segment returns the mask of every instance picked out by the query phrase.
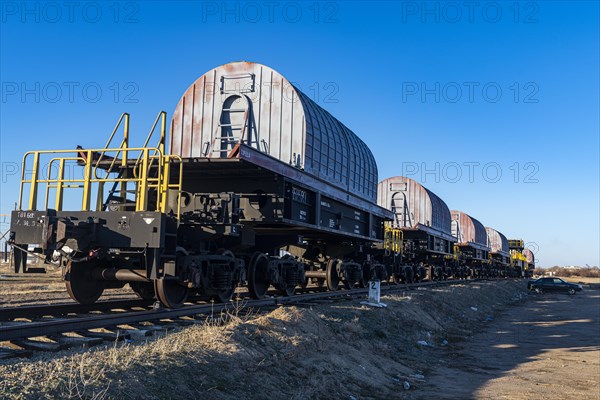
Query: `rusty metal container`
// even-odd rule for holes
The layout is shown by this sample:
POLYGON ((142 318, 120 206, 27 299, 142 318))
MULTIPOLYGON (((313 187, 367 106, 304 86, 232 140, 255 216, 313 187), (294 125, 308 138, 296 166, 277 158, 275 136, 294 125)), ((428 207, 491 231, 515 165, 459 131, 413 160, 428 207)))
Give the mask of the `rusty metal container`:
POLYGON ((449 209, 444 201, 432 192, 414 180, 403 176, 397 176, 382 180, 378 185, 378 205, 384 208, 391 210, 394 215, 394 227, 401 228, 418 228, 422 226, 431 228, 446 235, 451 235, 451 217, 449 209))
POLYGON ((374 203, 376 198, 377 166, 371 151, 361 139, 328 112, 319 106, 276 71, 264 65, 250 62, 234 62, 217 67, 201 76, 187 89, 174 111, 170 131, 170 152, 186 158, 227 158, 240 142, 333 185, 374 203))
POLYGON ((455 210, 451 210, 452 226, 452 235, 456 237, 459 245, 468 245, 475 244, 487 247, 487 235, 485 227, 476 219, 463 212, 455 210))
POLYGON ((491 250, 491 252, 499 253, 508 256, 509 254, 509 250, 508 241, 506 237, 501 233, 490 227, 486 227, 488 246, 491 250))
POLYGON ((535 257, 533 252, 529 249, 525 248, 522 252, 522 253, 526 258, 528 264, 535 264, 535 257))

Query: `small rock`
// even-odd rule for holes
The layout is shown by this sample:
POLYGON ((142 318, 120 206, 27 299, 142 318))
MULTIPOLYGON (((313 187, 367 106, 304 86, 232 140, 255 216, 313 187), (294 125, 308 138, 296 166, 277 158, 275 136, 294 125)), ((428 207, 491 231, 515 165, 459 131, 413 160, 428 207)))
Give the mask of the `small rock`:
POLYGON ((444 339, 441 344, 443 346, 449 345, 448 344, 449 342, 448 341, 444 339))
POLYGON ((358 399, 354 396, 350 395, 349 398, 349 400, 356 400, 358 399))
POLYGON ((423 340, 421 340, 417 341, 417 343, 418 345, 432 347, 427 341, 423 340))
POLYGON ((411 373, 410 378, 412 378, 416 380, 424 380, 424 375, 420 374, 412 374, 411 373))
POLYGON ((411 386, 409 382, 408 381, 404 381, 403 386, 404 390, 409 390, 411 386))
POLYGON ((478 311, 478 308, 473 306, 471 307, 470 307, 472 311, 478 311))
POLYGON ((490 315, 486 317, 486 321, 492 321, 493 320, 493 316, 490 315))

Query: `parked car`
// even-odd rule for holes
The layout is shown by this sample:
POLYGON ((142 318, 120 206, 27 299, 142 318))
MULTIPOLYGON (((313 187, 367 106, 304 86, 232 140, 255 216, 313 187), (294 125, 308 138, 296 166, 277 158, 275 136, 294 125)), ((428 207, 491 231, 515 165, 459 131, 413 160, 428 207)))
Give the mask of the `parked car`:
POLYGON ((582 290, 582 285, 577 284, 573 283, 567 282, 560 278, 548 277, 544 277, 536 280, 532 280, 528 281, 528 289, 535 291, 538 293, 551 292, 560 292, 558 291, 566 292, 571 295, 573 295, 577 292, 582 290))

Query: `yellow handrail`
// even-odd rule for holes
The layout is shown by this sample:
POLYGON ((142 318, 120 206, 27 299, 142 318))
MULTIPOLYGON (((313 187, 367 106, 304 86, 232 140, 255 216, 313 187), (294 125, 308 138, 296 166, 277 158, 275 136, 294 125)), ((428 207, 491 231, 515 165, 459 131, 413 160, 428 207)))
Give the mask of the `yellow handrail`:
POLYGON ((402 250, 403 232, 399 229, 390 227, 390 224, 386 223, 384 229, 384 248, 389 251, 396 253, 400 253, 402 250))
MULTIPOLYGON (((166 115, 167 115, 165 111, 161 111, 157 116, 150 130, 142 147, 146 147, 150 141, 151 137, 153 136, 154 132, 159 120, 161 120, 161 131, 158 145, 156 147, 164 154, 164 144, 166 136, 166 115)), ((142 155, 141 152, 134 166, 134 174, 140 161, 142 155)))
MULTIPOLYGON (((56 189, 55 210, 62 210, 63 202, 63 191, 67 188, 78 188, 83 189, 81 211, 89 211, 93 184, 102 184, 109 182, 123 184, 132 183, 136 184, 136 211, 148 211, 148 195, 151 190, 156 192, 156 211, 167 212, 168 191, 173 190, 177 193, 181 193, 182 171, 182 158, 176 155, 163 155, 161 149, 154 147, 127 148, 130 153, 140 152, 141 172, 138 177, 107 177, 100 178, 91 171, 99 165, 92 155, 101 151, 105 154, 122 152, 123 148, 109 149, 90 149, 30 151, 23 156, 21 182, 19 196, 19 208, 22 209, 25 185, 30 184, 27 210, 35 210, 37 206, 37 192, 40 184, 46 184, 44 207, 47 208, 50 195, 50 189, 56 189), (77 161, 83 168, 84 173, 82 178, 65 178, 65 167, 67 161, 77 161), (48 177, 39 177, 40 158, 44 155, 63 153, 65 157, 52 157, 48 164, 48 177), (170 182, 170 169, 178 164, 179 172, 176 182, 170 182), (30 179, 26 179, 28 160, 33 157, 33 167, 30 179), (56 178, 52 178, 52 167, 56 162, 60 163, 56 178), (150 171, 155 162, 157 166, 157 177, 150 176, 150 171), (82 152, 85 156, 81 156, 82 152)), ((178 197, 176 214, 178 219, 180 214, 180 201, 178 197)), ((104 195, 99 193, 99 197, 104 195)))
MULTIPOLYGON (((85 161, 80 157, 65 157, 59 158, 55 157, 50 160, 48 166, 48 171, 47 176, 49 180, 52 172, 52 167, 55 161, 59 161, 58 174, 56 181, 56 186, 51 186, 49 181, 46 185, 46 189, 45 202, 44 207, 47 208, 48 206, 49 192, 51 188, 57 189, 55 201, 55 209, 62 209, 63 200, 62 197, 63 189, 65 188, 64 183, 64 177, 65 161, 76 161, 80 162, 85 161)), ((71 187, 70 185, 67 187, 71 187)))
POLYGON ((30 151, 23 156, 18 208, 22 209, 24 197, 24 185, 30 185, 27 206, 28 210, 36 210, 39 185, 46 184, 44 206, 47 210, 51 189, 55 189, 55 210, 63 210, 63 190, 69 188, 83 189, 81 209, 87 212, 90 208, 92 193, 92 186, 96 185, 98 190, 96 208, 99 212, 104 209, 105 183, 111 182, 115 185, 109 192, 110 196, 120 184, 120 198, 125 206, 129 204, 128 193, 135 193, 135 211, 150 211, 148 203, 150 192, 156 193, 156 211, 167 212, 169 192, 175 191, 178 195, 176 214, 179 219, 181 206, 179 197, 182 179, 182 159, 178 155, 165 155, 166 121, 166 112, 161 111, 156 118, 142 147, 129 148, 129 113, 123 113, 112 131, 104 148, 100 149, 52 150, 30 151), (68 162, 75 162, 83 168, 83 177, 66 179, 65 174, 68 162), (49 160, 46 179, 38 175, 43 156, 50 154, 63 154, 63 157, 54 157, 49 160), (117 148, 109 148, 120 125, 123 126, 123 139, 117 148), (159 144, 155 147, 147 147, 160 121, 161 121, 159 144), (26 179, 27 164, 29 157, 33 157, 33 166, 31 170, 31 179, 26 179), (119 174, 115 177, 109 178, 116 164, 120 160, 119 174), (171 182, 172 169, 178 164, 180 174, 172 176, 177 182, 171 182), (58 162, 58 172, 56 178, 52 178, 52 167, 58 162), (130 183, 135 185, 135 190, 129 192, 126 187, 130 183), (105 162, 102 166, 102 161, 107 158, 109 153, 112 158, 111 163, 105 162), (99 168, 106 171, 105 175, 97 173, 99 168), (128 154, 139 154, 130 158, 128 154))
MULTIPOLYGON (((94 176, 98 179, 97 172, 97 167, 104 156, 106 149, 109 149, 110 144, 112 141, 116 132, 121 124, 121 122, 125 121, 124 126, 124 136, 122 141, 120 145, 119 144, 119 149, 127 148, 129 143, 129 119, 130 115, 127 113, 123 113, 119 119, 112 132, 103 150, 99 151, 100 155, 94 169, 94 176)), ((114 163, 122 151, 118 151, 115 155, 111 164, 107 171, 106 178, 114 166, 114 163)), ((126 162, 127 158, 127 151, 123 149, 122 159, 122 166, 124 166, 123 161, 126 162)))

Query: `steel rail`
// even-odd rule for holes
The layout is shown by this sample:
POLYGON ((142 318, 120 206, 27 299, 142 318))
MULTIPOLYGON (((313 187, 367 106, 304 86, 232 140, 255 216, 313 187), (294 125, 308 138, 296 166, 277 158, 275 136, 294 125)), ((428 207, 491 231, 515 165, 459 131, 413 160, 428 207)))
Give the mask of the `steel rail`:
POLYGON ((43 305, 40 306, 36 305, 0 308, 0 321, 5 321, 17 318, 27 318, 64 315, 74 313, 84 313, 94 311, 107 311, 113 309, 127 309, 137 307, 143 307, 152 305, 154 301, 145 300, 132 298, 133 299, 127 299, 104 301, 98 302, 93 304, 85 305, 77 303, 62 303, 43 305))
MULTIPOLYGON (((86 330, 167 319, 174 319, 202 314, 213 314, 240 308, 246 309, 300 303, 313 300, 346 297, 353 297, 368 293, 368 289, 352 289, 348 290, 327 291, 303 294, 287 297, 273 297, 257 300, 243 300, 236 302, 203 304, 199 305, 191 305, 176 309, 158 309, 108 314, 33 322, 17 323, 10 325, 0 326, 0 342, 42 336, 49 336, 72 332, 81 332, 86 330)), ((447 281, 435 281, 412 284, 386 285, 381 287, 382 292, 394 292, 413 289, 421 287, 448 285, 459 283, 472 282, 476 280, 449 280, 447 281)))
MULTIPOLYGON (((137 298, 126 299, 107 300, 85 305, 73 302, 69 303, 58 303, 39 305, 25 305, 9 307, 0 307, 0 322, 9 321, 18 318, 22 318, 26 319, 47 316, 58 316, 76 313, 88 313, 92 311, 109 311, 115 309, 125 309, 151 306, 156 300, 145 300, 137 298)), ((302 289, 297 289, 296 293, 323 292, 326 288, 312 287, 302 289)), ((199 301, 201 297, 189 297, 187 303, 193 303, 199 301)), ((246 292, 240 292, 237 294, 246 299, 250 295, 246 292)), ((277 295, 277 291, 269 290, 268 295, 277 295)))

